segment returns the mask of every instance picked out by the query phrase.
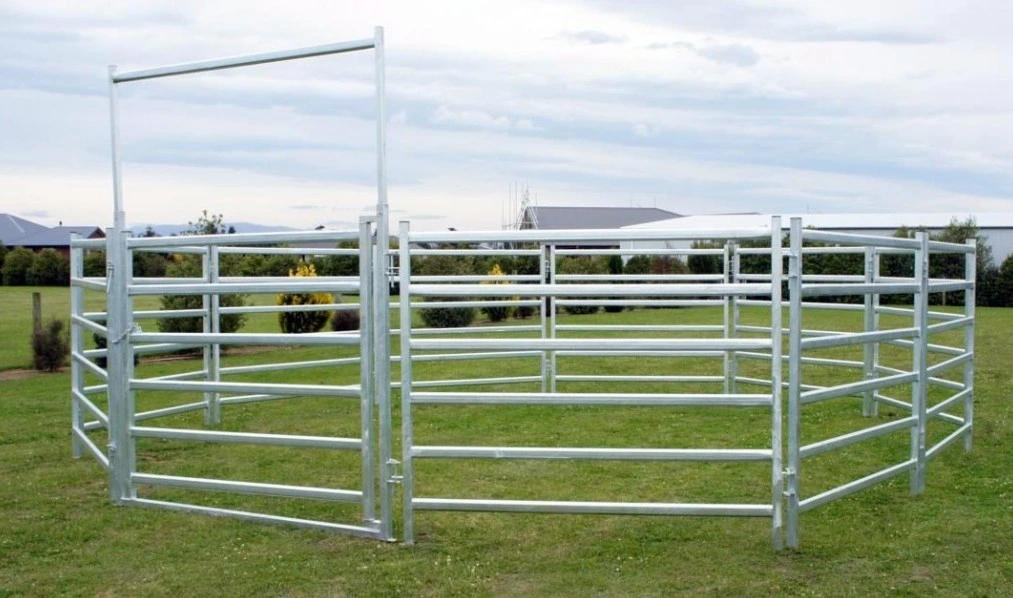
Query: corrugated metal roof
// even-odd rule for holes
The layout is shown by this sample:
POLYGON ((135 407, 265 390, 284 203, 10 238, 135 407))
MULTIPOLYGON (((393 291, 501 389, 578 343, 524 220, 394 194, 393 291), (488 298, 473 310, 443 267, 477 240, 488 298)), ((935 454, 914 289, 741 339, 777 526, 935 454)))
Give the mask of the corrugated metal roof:
POLYGON ((70 245, 70 237, 71 233, 76 232, 83 238, 91 238, 98 230, 99 236, 104 236, 100 228, 93 226, 59 226, 38 231, 16 240, 16 245, 27 247, 64 247, 70 245))
MULTIPOLYGON (((781 214, 783 228, 787 228, 792 217, 801 217, 803 226, 827 230, 882 230, 891 232, 903 226, 911 228, 943 229, 953 220, 964 221, 972 217, 980 229, 1013 228, 1013 212, 941 212, 937 213, 863 213, 815 214, 781 214)), ((770 226, 771 214, 744 214, 740 215, 710 215, 690 216, 633 225, 628 228, 666 229, 747 228, 770 226)))
POLYGON ((530 206, 525 211, 523 227, 545 230, 600 229, 612 229, 641 223, 678 218, 679 214, 656 208, 626 207, 588 207, 566 206, 530 206))
POLYGON ((0 240, 5 246, 9 247, 14 246, 17 240, 28 235, 47 230, 46 227, 10 214, 0 214, 0 240))

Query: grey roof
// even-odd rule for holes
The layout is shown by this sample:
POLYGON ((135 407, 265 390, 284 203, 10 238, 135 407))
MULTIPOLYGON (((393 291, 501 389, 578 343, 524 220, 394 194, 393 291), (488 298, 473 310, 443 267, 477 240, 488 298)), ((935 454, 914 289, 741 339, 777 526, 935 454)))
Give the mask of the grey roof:
POLYGON ((10 214, 0 214, 0 242, 9 247, 14 246, 17 240, 31 234, 37 233, 48 229, 44 226, 15 216, 10 214))
POLYGON ((547 230, 595 229, 612 229, 637 224, 682 217, 678 214, 657 208, 625 207, 588 207, 566 206, 530 206, 525 210, 523 227, 547 230))
POLYGON ((65 247, 70 245, 70 237, 71 233, 76 232, 83 238, 92 238, 97 231, 100 237, 104 235, 99 227, 92 226, 60 226, 51 228, 44 228, 14 241, 17 246, 32 247, 65 247))

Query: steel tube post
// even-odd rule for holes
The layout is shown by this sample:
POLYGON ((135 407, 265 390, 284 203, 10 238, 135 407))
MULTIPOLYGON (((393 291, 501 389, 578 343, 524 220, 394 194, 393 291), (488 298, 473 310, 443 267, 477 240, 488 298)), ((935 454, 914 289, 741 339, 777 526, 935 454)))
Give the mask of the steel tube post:
POLYGON ((400 348, 401 386, 402 465, 403 535, 405 544, 414 544, 414 516, 413 459, 412 452, 413 440, 412 391, 412 369, 410 345, 412 324, 410 303, 411 299, 410 275, 411 267, 409 245, 407 241, 410 230, 410 223, 402 220, 399 231, 401 242, 399 246, 400 302, 400 348))
POLYGON ((920 248, 915 253, 914 277, 919 288, 914 297, 914 326, 918 332, 913 344, 913 364, 912 371, 917 373, 917 377, 912 384, 912 410, 916 417, 916 424, 911 431, 911 458, 915 463, 915 467, 911 469, 910 490, 913 495, 924 491, 925 481, 927 412, 928 367, 927 363, 929 339, 928 334, 928 315, 929 241, 928 232, 918 232, 916 236, 920 248))
MULTIPOLYGON (((550 365, 547 358, 547 353, 543 351, 540 354, 541 392, 546 392, 550 390, 549 381, 549 369, 550 365)), ((546 270, 548 246, 539 243, 539 283, 546 283, 546 270)), ((540 334, 541 338, 545 339, 547 334, 546 328, 548 319, 547 314, 548 307, 546 304, 547 298, 543 296, 539 302, 540 328, 540 334)))
MULTIPOLYGON (((741 257, 738 242, 733 241, 728 244, 730 256, 730 272, 727 278, 731 284, 737 284, 741 266, 741 257)), ((738 338, 741 321, 740 300, 738 296, 729 296, 731 313, 729 338, 738 338)), ((728 375, 729 383, 727 392, 735 394, 738 390, 737 382, 739 361, 737 352, 733 351, 729 352, 728 375)))
POLYGON ((789 331, 788 404, 788 438, 787 455, 788 465, 785 472, 787 491, 786 541, 789 548, 795 549, 799 548, 799 525, 801 481, 800 467, 801 415, 801 374, 802 284, 801 280, 802 268, 802 227, 800 218, 792 218, 790 225, 790 244, 788 280, 789 288, 789 331))
MULTIPOLYGON (((360 369, 360 395, 362 480, 362 493, 363 518, 367 523, 375 521, 376 456, 373 450, 373 407, 375 399, 374 360, 372 308, 372 263, 371 220, 363 217, 360 221, 359 248, 359 275, 360 279, 359 310, 360 327, 359 331, 360 369)), ((381 479, 381 493, 386 485, 386 478, 381 479)))
POLYGON ((771 220, 771 280, 772 284, 771 301, 771 362, 772 406, 771 416, 772 480, 772 539, 775 550, 783 549, 783 515, 782 510, 784 486, 783 473, 782 416, 782 342, 783 338, 782 323, 782 288, 783 264, 781 230, 781 218, 775 215, 771 220))
MULTIPOLYGON (((549 331, 548 338, 556 338, 557 334, 556 324, 557 316, 557 308, 556 304, 557 298, 553 297, 551 298, 543 298, 543 303, 547 303, 547 309, 549 313, 549 331)), ((553 393, 557 392, 557 381, 556 377, 557 369, 557 358, 556 351, 548 351, 549 357, 548 365, 549 377, 549 392, 553 393)), ((554 244, 548 245, 548 260, 549 284, 556 284, 556 248, 554 244)))
MULTIPOLYGON (((72 430, 71 439, 72 457, 77 459, 81 457, 84 447, 77 434, 84 432, 84 419, 80 403, 75 395, 75 391, 83 394, 84 384, 84 371, 75 356, 83 356, 84 346, 81 325, 74 323, 74 316, 83 316, 84 310, 84 288, 72 284, 70 290, 70 308, 72 316, 70 335, 71 339, 71 416, 72 430)), ((80 235, 71 232, 70 266, 72 278, 83 278, 83 249, 72 246, 80 235)))
MULTIPOLYGON (((389 426, 391 382, 390 321, 390 285, 393 272, 390 251, 390 229, 387 178, 387 149, 385 91, 385 56, 384 33, 382 26, 374 29, 374 58, 376 93, 377 204, 376 225, 376 251, 373 264, 373 294, 375 395, 380 414, 380 426, 382 435, 384 426, 389 426)), ((386 538, 391 538, 391 516, 386 515, 391 509, 389 485, 394 482, 390 469, 393 465, 389 443, 385 447, 381 439, 380 448, 381 456, 380 463, 384 489, 381 495, 382 526, 386 526, 386 538)), ((401 237, 399 245, 408 250, 408 237, 401 237)), ((407 309, 410 318, 410 308, 402 303, 402 309, 407 309)))
MULTIPOLYGON (((964 388, 968 391, 963 407, 964 422, 969 428, 964 438, 964 449, 969 452, 972 447, 974 402, 974 372, 975 330, 976 290, 973 286, 964 292, 964 316, 971 319, 964 329, 964 352, 973 356, 964 364, 963 373, 964 388)), ((974 252, 965 254, 965 280, 971 283, 975 283, 977 274, 977 239, 968 239, 967 244, 973 248, 974 252)))
POLYGON ((109 286, 107 295, 108 327, 109 334, 107 359, 108 377, 109 433, 110 491, 111 499, 118 504, 132 497, 130 481, 132 455, 130 434, 129 430, 132 424, 129 382, 131 373, 128 369, 128 350, 129 323, 127 287, 129 283, 127 267, 126 250, 123 233, 114 228, 109 232, 107 244, 107 258, 109 262, 107 276, 109 286))
MULTIPOLYGON (((876 331, 876 309, 879 295, 875 293, 865 293, 864 298, 864 332, 871 332, 876 331)), ((874 351, 878 343, 864 343, 863 348, 863 376, 865 380, 870 380, 876 377, 874 351)), ((866 246, 864 254, 864 282, 870 284, 874 283, 876 277, 875 270, 876 254, 874 248, 866 246)), ((870 417, 876 415, 876 406, 873 389, 863 393, 863 416, 870 417)))

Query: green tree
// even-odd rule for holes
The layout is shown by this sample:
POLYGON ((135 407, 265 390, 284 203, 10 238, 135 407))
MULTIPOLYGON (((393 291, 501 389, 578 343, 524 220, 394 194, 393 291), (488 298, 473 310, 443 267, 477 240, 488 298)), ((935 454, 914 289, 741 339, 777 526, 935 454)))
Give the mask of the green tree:
MULTIPOLYGON (((0 271, 1 273, 6 254, 7 250, 4 244, 0 241, 0 271)), ((0 283, 2 283, 2 276, 0 276, 0 283)))
POLYGON ((8 252, 5 258, 2 271, 4 285, 11 286, 25 286, 31 284, 30 279, 30 271, 36 258, 35 253, 28 249, 23 247, 17 247, 8 252))
POLYGON ((28 274, 29 284, 44 286, 69 286, 69 259, 57 250, 50 248, 45 248, 37 254, 28 274))
MULTIPOLYGON (((687 266, 692 273, 697 274, 719 274, 723 272, 723 257, 720 255, 706 255, 692 254, 687 257, 687 266)), ((691 249, 723 249, 725 245, 724 242, 716 241, 694 241, 691 245, 691 249)))
MULTIPOLYGON (((568 256, 557 258, 556 274, 608 274, 608 266, 606 260, 601 256, 594 256, 583 255, 579 256, 568 256)), ((572 315, 593 314, 599 311, 600 305, 568 305, 561 308, 567 313, 572 315)))
POLYGON ((106 277, 106 254, 104 250, 87 250, 83 259, 83 274, 87 277, 106 277))

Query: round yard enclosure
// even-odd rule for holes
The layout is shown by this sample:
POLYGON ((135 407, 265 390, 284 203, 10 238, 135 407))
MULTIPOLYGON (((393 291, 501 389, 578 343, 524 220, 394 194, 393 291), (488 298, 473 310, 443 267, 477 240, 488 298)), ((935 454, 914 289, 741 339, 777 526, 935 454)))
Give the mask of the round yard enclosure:
POLYGON ((973 415, 975 247, 930 241, 924 232, 912 240, 806 230, 793 218, 786 243, 779 217, 763 228, 740 230, 611 230, 418 233, 402 222, 397 249, 391 249, 387 195, 383 31, 369 39, 121 73, 110 69, 115 224, 104 241, 71 241, 72 427, 74 457, 90 454, 107 470, 113 502, 301 526, 406 543, 440 526, 461 525, 462 514, 416 514, 437 511, 722 517, 768 519, 774 547, 798 547, 800 514, 908 472, 912 494, 924 490, 927 461, 958 439, 970 450, 973 415), (377 191, 376 215, 362 218, 358 231, 131 238, 124 224, 116 86, 149 79, 360 51, 375 55, 377 191), (239 255, 306 260, 320 256, 355 260, 355 269, 314 277, 234 268, 239 255), (137 276, 134 259, 155 252, 191 266, 173 278, 137 276), (331 330, 279 333, 277 317, 346 314, 331 330), (106 249, 105 276, 84 276, 84 251, 106 249), (86 293, 105 294, 105 310, 85 311, 86 293), (477 308, 497 323, 469 325, 477 308), (394 504, 399 486, 402 510, 396 518, 394 504), (399 393, 400 411, 392 413, 393 393, 399 393), (512 310, 528 317, 505 321, 512 310))
POLYGON ((402 222, 398 250, 380 250, 372 218, 356 233, 326 232, 135 239, 110 234, 106 249, 117 263, 132 264, 134 252, 196 253, 204 263, 199 277, 178 279, 84 278, 81 253, 95 241, 74 242, 73 392, 75 452, 92 454, 109 469, 112 497, 119 503, 242 517, 412 542, 417 530, 460 524, 460 516, 417 511, 719 516, 769 519, 774 545, 797 546, 800 514, 906 472, 913 492, 924 489, 926 462, 958 439, 969 449, 973 415, 974 246, 820 232, 793 221, 785 244, 780 220, 755 230, 415 232, 402 222), (266 255, 341 255, 358 259, 358 276, 286 277, 222 275, 221 259, 239 253, 266 255), (361 330, 296 334, 277 333, 276 312, 356 310, 361 330), (471 326, 427 327, 423 311, 484 309, 487 316, 471 326), (343 303, 276 306, 275 293, 343 293, 343 303), (202 296, 200 308, 157 310, 141 304, 147 297, 202 296), (145 319, 199 318, 197 332, 154 332, 145 319), (108 312, 84 313, 81 298, 86 289, 108 289, 108 312), (204 360, 154 361, 133 356, 189 349, 201 351, 204 360), (221 315, 242 314, 249 318, 240 332, 221 332, 221 315), (330 244, 356 239, 359 249, 299 249, 297 243, 330 244), (222 307, 223 295, 267 296, 251 305, 222 307), (963 278, 929 277, 943 262, 959 264, 963 278), (84 331, 107 337, 109 349, 85 349, 84 331), (708 258, 711 267, 688 271, 682 260, 708 258), (528 317, 486 322, 518 308, 528 317), (391 416, 390 394, 400 394, 400 417, 391 416), (397 486, 401 486, 402 516, 393 515, 397 486), (960 308, 929 306, 943 298, 960 308), (388 282, 401 296, 387 301, 388 282), (897 262, 911 273, 896 277, 897 262))

